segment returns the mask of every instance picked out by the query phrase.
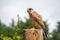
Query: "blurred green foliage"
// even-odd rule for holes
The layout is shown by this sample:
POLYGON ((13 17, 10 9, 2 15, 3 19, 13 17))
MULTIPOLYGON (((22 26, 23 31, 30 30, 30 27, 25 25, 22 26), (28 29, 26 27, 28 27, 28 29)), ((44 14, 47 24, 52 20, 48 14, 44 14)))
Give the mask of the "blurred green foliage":
MULTIPOLYGON (((28 29, 33 28, 33 24, 34 25, 31 19, 26 19, 26 22, 25 23, 21 21, 20 17, 19 19, 19 14, 18 17, 17 15, 18 19, 16 26, 13 18, 12 20, 12 24, 11 22, 10 26, 8 26, 1 22, 1 19, 0 22, 0 40, 24 40, 23 35, 23 29, 28 29)), ((58 28, 52 31, 54 32, 50 33, 49 32, 47 21, 44 21, 44 23, 48 32, 48 38, 44 40, 60 40, 60 22, 57 22, 58 25, 56 25, 56 28, 58 28), (50 35, 51 35, 51 36, 50 37, 50 35)))

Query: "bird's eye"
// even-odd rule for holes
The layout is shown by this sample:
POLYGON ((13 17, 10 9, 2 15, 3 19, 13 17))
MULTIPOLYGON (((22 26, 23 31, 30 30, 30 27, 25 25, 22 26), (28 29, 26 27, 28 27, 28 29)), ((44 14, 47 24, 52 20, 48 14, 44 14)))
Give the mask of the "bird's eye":
POLYGON ((32 8, 28 9, 31 10, 32 10, 32 8))

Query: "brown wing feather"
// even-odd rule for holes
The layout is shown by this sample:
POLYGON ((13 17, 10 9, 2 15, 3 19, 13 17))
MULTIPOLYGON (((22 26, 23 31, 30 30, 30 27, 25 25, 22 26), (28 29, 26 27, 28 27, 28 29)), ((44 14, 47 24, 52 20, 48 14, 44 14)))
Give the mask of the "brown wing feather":
POLYGON ((43 23, 42 19, 38 13, 34 11, 35 12, 31 12, 31 18, 35 21, 42 27, 44 27, 44 23, 43 23))

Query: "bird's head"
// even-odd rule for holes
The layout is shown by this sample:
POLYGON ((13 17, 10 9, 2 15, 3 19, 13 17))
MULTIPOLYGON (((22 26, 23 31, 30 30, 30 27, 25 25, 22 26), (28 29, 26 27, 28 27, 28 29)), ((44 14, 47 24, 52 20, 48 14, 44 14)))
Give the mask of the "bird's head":
POLYGON ((31 10, 34 10, 31 8, 27 8, 27 11, 30 15, 31 10))

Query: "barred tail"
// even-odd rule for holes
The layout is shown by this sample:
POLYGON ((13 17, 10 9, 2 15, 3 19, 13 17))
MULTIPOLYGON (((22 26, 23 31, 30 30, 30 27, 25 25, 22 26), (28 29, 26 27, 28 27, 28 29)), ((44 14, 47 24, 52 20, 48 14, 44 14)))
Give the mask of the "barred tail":
POLYGON ((44 38, 47 38, 48 30, 47 32, 46 28, 43 28, 44 33, 43 34, 44 38))

